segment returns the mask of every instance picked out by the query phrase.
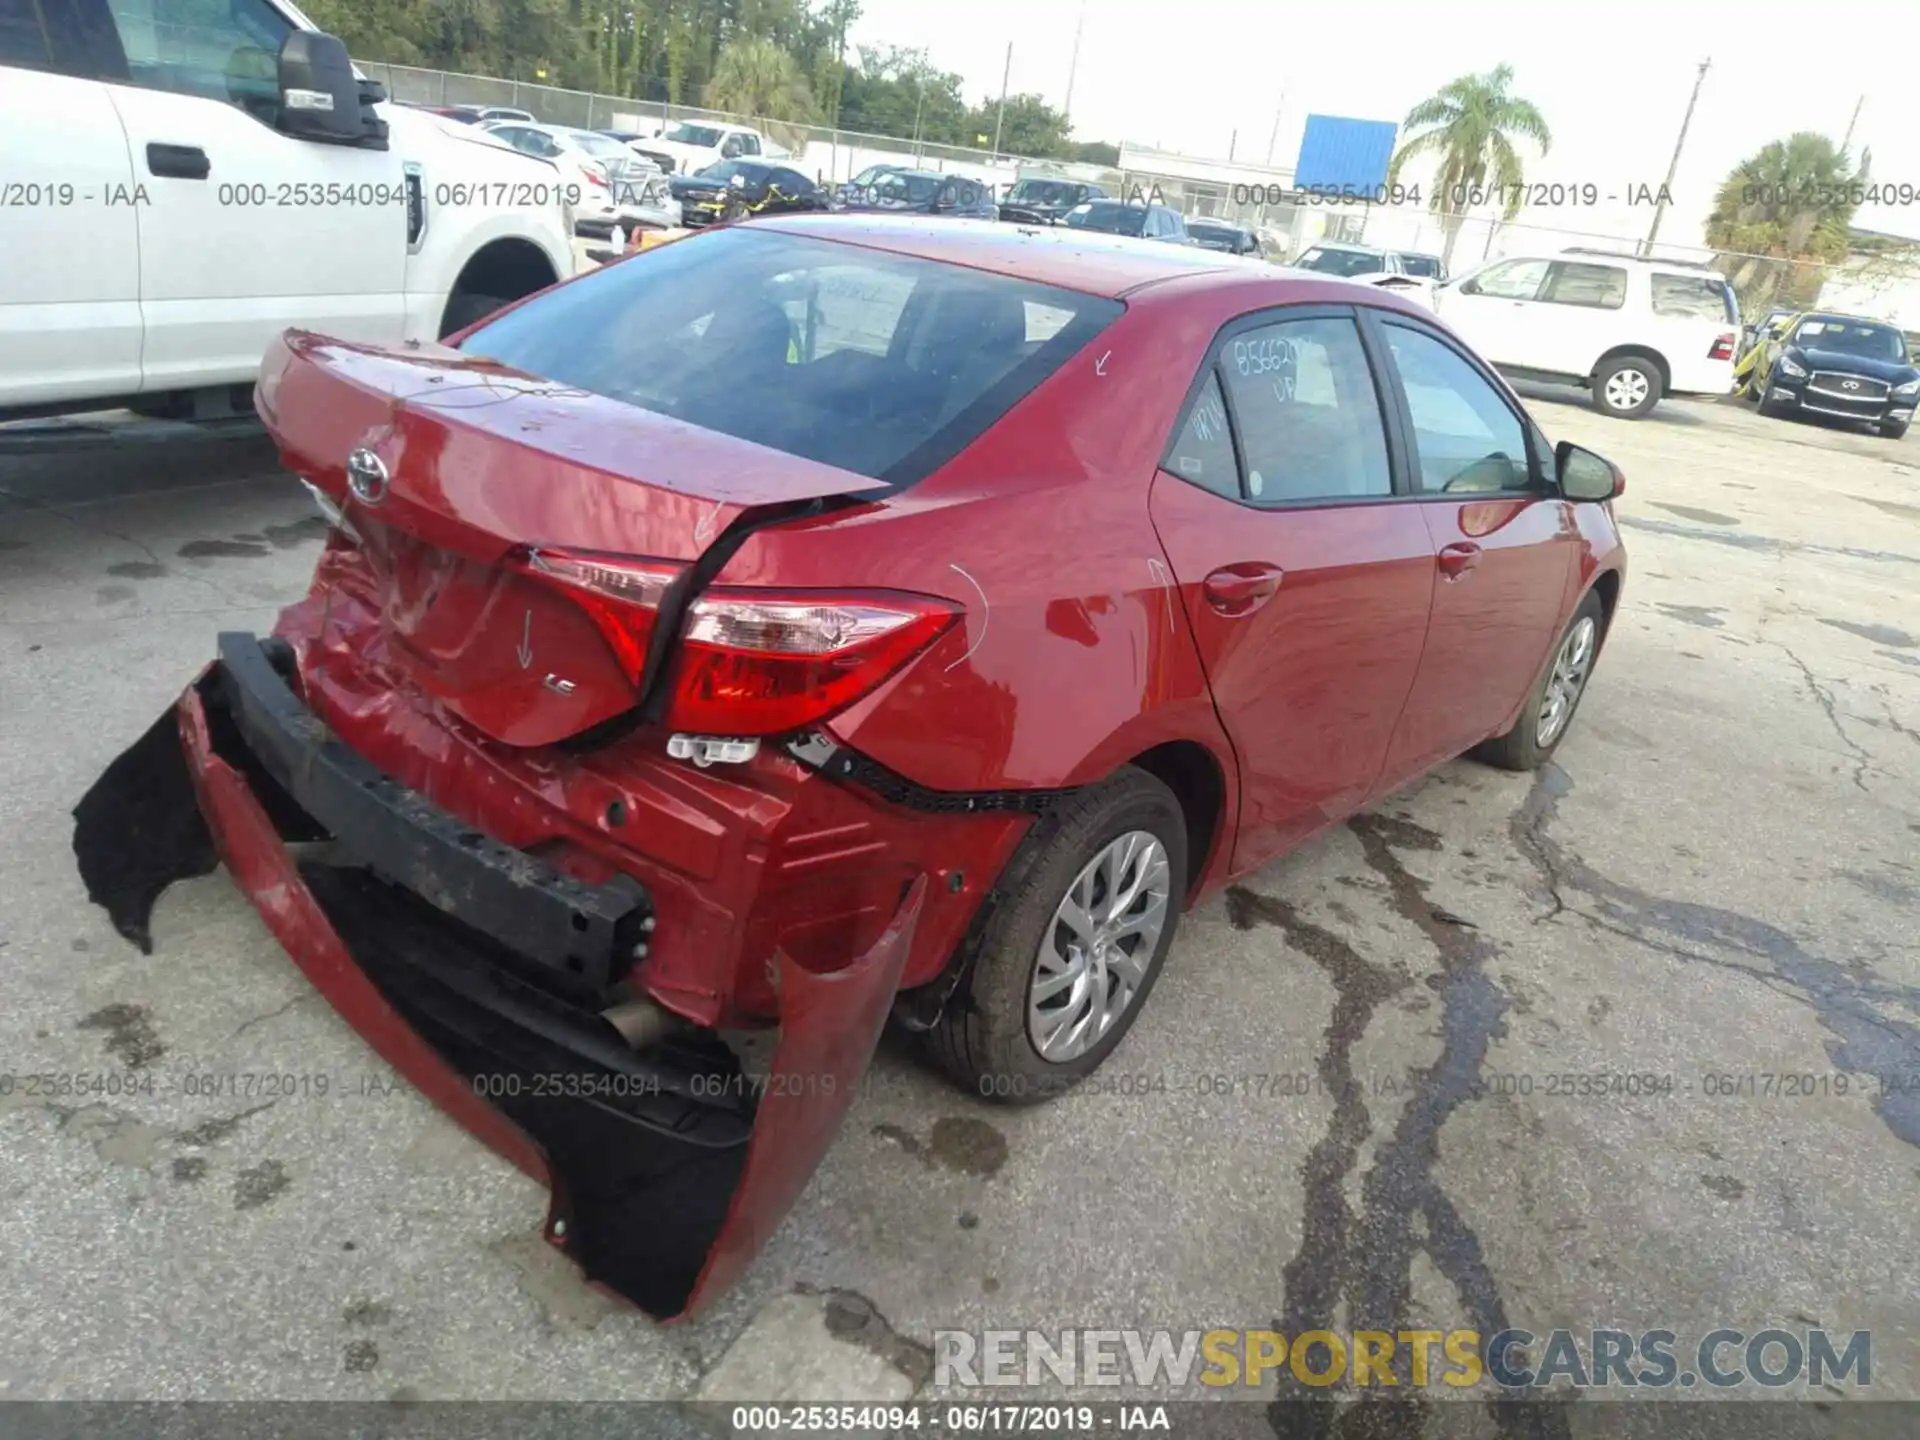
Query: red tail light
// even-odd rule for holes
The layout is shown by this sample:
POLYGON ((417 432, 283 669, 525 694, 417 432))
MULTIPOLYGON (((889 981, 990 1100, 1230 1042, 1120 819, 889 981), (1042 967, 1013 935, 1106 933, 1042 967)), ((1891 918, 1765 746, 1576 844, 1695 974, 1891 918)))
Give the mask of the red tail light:
POLYGON ((603 189, 608 188, 608 181, 605 176, 594 169, 589 167, 582 167, 581 173, 590 184, 603 189))
POLYGON ((1708 358, 1712 360, 1729 360, 1734 358, 1734 348, 1737 336, 1733 333, 1723 333, 1716 340, 1711 347, 1708 358))
POLYGON ((529 549, 513 563, 524 573, 561 589, 592 618, 630 680, 637 684, 642 676, 661 600, 667 588, 687 567, 677 562, 535 547, 529 549))
MULTIPOLYGON (((778 734, 803 728, 867 694, 946 631, 957 620, 957 609, 941 600, 896 592, 783 591, 715 586, 689 607, 665 722, 673 730, 709 735, 750 736, 778 734)), ((679 562, 531 546, 512 562, 520 572, 562 590, 591 617, 627 675, 637 686, 642 678, 663 596, 688 567, 679 562)))
POLYGON ((672 729, 696 733, 746 736, 784 733, 809 725, 870 692, 954 624, 958 612, 944 601, 892 592, 783 592, 717 587, 696 600, 688 615, 667 723, 672 729))

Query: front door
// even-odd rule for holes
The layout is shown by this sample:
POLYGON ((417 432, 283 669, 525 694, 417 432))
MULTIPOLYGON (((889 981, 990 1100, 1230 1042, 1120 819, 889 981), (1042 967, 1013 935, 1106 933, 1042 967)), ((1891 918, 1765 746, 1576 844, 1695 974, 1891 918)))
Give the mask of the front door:
POLYGON ((1543 440, 1495 380, 1449 339, 1409 318, 1380 316, 1377 327, 1392 362, 1394 388, 1411 446, 1420 497, 1416 505, 1429 530, 1436 562, 1432 612, 1419 670, 1381 775, 1381 793, 1501 730, 1535 681, 1555 638, 1575 579, 1580 538, 1569 503, 1555 495, 1544 474, 1543 440))
POLYGON ((1152 490, 1151 514, 1182 596, 1222 721, 1238 757, 1242 792, 1233 870, 1243 873, 1355 810, 1370 793, 1419 663, 1433 587, 1433 548, 1417 505, 1397 496, 1375 376, 1353 312, 1345 307, 1299 307, 1265 313, 1228 327, 1194 393, 1152 490))
POLYGON ((1547 368, 1536 323, 1537 300, 1552 262, 1544 259, 1512 259, 1487 268, 1435 293, 1435 310, 1479 353, 1495 363, 1525 368, 1547 368))
POLYGON ((277 55, 291 23, 264 0, 234 0, 212 8, 185 0, 107 0, 126 59, 125 80, 106 87, 127 136, 135 176, 149 199, 137 208, 146 391, 252 377, 269 342, 288 326, 306 326, 345 339, 395 343, 402 337, 407 225, 404 180, 399 154, 290 138, 273 128, 278 108, 277 55))

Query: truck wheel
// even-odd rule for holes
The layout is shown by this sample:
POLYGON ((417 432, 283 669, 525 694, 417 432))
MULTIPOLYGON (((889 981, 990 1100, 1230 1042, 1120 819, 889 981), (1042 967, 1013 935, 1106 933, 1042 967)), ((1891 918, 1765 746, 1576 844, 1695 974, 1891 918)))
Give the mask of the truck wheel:
POLYGON ((967 979, 925 1037, 930 1056, 937 1066, 975 1095, 1007 1104, 1033 1104, 1065 1092, 1098 1067, 1120 1042, 1149 996, 1174 936, 1188 876, 1186 826, 1178 800, 1162 780, 1129 766, 1106 780, 1078 792, 1042 816, 1016 852, 974 938, 967 979))
POLYGON ((1647 357, 1628 354, 1604 360, 1596 369, 1592 377, 1591 392, 1593 405, 1603 413, 1626 419, 1640 419, 1653 409, 1664 391, 1659 367, 1647 357))
POLYGON ((1593 669, 1606 627, 1605 608, 1598 593, 1589 589, 1556 642, 1551 658, 1530 692, 1512 729, 1479 745, 1470 753, 1485 763, 1516 772, 1533 771, 1548 760, 1568 730, 1593 669))
POLYGON ((443 339, 479 321, 508 303, 507 299, 486 295, 461 292, 451 296, 444 314, 439 338, 443 339))

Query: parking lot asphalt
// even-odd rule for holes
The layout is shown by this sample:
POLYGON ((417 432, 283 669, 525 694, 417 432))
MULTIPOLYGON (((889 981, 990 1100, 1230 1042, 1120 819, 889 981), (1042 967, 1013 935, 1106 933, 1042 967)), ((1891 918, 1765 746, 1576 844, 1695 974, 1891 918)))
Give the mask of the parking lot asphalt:
POLYGON ((0 1072, 141 1072, 154 1093, 0 1099, 0 1395, 116 1398, 901 1397, 924 1385, 935 1330, 1260 1326, 1742 1328, 1871 1330, 1876 1397, 1920 1397, 1912 1259, 1920 1235, 1920 446, 1678 402, 1629 425, 1533 394, 1545 428, 1608 453, 1630 476, 1619 512, 1632 554, 1625 601, 1570 739, 1537 779, 1459 761, 1189 913, 1153 1001, 1096 1086, 1035 1110, 998 1109, 947 1087, 890 1039, 826 1163, 748 1277, 706 1317, 667 1328, 587 1287, 539 1239, 546 1196, 402 1085, 310 988, 222 873, 175 887, 158 906, 155 955, 141 957, 87 904, 69 855, 72 803, 209 658, 216 630, 265 627, 305 586, 322 525, 261 438, 159 434, 0 454, 0 1072), (298 1092, 267 1100, 248 1088, 262 1075, 296 1076, 298 1092), (1561 1076, 1643 1077, 1587 1093, 1561 1076))

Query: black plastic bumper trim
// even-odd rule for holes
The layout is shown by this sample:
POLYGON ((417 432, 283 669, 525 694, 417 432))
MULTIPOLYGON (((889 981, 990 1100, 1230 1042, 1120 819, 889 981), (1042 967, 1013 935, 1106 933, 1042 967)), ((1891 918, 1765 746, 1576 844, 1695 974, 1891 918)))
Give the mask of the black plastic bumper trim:
POLYGON ((484 835, 421 795, 397 783, 336 737, 293 691, 255 635, 225 631, 218 638, 217 692, 249 750, 275 782, 346 849, 385 878, 576 986, 602 990, 629 969, 653 907, 644 887, 625 875, 596 886, 567 876, 533 856, 484 835))
POLYGON ((922 786, 874 760, 834 741, 823 732, 813 731, 790 740, 784 748, 791 757, 816 772, 863 787, 885 800, 918 811, 948 814, 983 813, 1040 814, 1062 798, 1075 793, 1075 787, 1064 788, 979 791, 941 791, 922 786))

